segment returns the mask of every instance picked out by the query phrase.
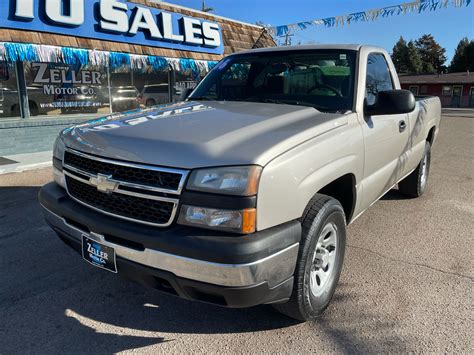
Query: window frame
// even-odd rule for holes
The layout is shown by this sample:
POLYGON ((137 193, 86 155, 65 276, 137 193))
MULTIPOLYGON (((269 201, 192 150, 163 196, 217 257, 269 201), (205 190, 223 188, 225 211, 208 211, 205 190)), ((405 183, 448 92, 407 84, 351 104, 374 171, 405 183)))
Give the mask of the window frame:
POLYGON ((420 89, 419 85, 409 85, 409 89, 407 90, 411 91, 415 96, 418 96, 419 95, 419 91, 420 89), (416 93, 413 91, 412 90, 412 89, 417 89, 415 90, 416 92, 416 93))
POLYGON ((451 85, 442 85, 442 87, 441 96, 450 97, 452 96, 453 92, 453 86, 451 85), (445 88, 449 88, 449 93, 445 93, 445 88))
POLYGON ((365 82, 364 91, 365 89, 364 96, 364 102, 367 98, 367 79, 369 71, 368 69, 369 65, 369 57, 372 55, 377 54, 383 57, 384 60, 387 67, 391 83, 392 89, 392 90, 396 90, 396 86, 393 78, 392 71, 390 67, 389 62, 387 59, 386 55, 382 52, 378 51, 372 51, 367 54, 366 66, 365 71, 365 82))
MULTIPOLYGON (((347 52, 346 54, 352 54, 354 59, 353 68, 353 81, 351 89, 351 93, 352 97, 350 101, 348 99, 348 104, 347 111, 355 113, 357 110, 357 105, 360 93, 358 87, 361 77, 360 73, 361 53, 361 49, 345 48, 307 48, 303 49, 298 49, 297 52, 304 54, 311 54, 311 52, 319 51, 334 52, 338 53, 341 52, 347 52)), ((213 71, 217 70, 222 65, 231 57, 233 58, 237 57, 245 57, 252 54, 245 52, 240 53, 235 53, 227 56, 222 59, 209 74, 212 75, 213 71)), ((271 53, 283 57, 287 54, 293 54, 295 50, 283 49, 282 50, 268 51, 271 53)), ((194 96, 206 83, 206 80, 201 80, 193 92, 194 96)), ((266 54, 264 50, 263 54, 266 54)), ((193 96, 190 97, 192 100, 193 96)))
POLYGON ((460 88, 460 93, 459 97, 462 98, 463 96, 464 88, 462 84, 460 85, 453 85, 452 88, 452 96, 451 94, 452 98, 454 96, 454 92, 455 88, 460 88))

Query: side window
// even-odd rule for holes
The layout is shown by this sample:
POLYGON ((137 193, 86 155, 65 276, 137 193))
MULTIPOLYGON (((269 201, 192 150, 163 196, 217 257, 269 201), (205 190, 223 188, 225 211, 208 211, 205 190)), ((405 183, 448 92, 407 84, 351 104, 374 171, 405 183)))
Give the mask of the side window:
POLYGON ((373 53, 368 56, 367 72, 366 83, 366 92, 365 96, 368 104, 370 105, 375 103, 378 92, 383 91, 390 90, 394 89, 392 80, 389 68, 387 63, 383 54, 377 53, 373 53))

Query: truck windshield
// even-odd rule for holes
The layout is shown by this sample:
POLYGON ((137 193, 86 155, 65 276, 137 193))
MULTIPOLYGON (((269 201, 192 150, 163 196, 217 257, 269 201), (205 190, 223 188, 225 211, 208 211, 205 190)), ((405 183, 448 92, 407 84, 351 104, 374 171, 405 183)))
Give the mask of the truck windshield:
POLYGON ((292 51, 258 52, 250 54, 234 55, 221 60, 217 65, 192 93, 189 100, 215 100, 257 102, 310 106, 322 111, 343 111, 352 110, 354 90, 356 51, 344 50, 294 50, 292 51))

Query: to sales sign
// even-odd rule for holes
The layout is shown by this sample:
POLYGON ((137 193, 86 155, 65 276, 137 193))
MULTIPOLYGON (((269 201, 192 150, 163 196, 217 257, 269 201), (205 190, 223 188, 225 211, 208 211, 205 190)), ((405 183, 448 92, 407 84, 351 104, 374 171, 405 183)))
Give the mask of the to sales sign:
POLYGON ((175 49, 219 54, 223 53, 222 33, 218 23, 197 18, 188 17, 133 3, 120 0, 2 0, 0 4, 0 28, 8 28, 42 32, 55 33, 80 37, 175 49))

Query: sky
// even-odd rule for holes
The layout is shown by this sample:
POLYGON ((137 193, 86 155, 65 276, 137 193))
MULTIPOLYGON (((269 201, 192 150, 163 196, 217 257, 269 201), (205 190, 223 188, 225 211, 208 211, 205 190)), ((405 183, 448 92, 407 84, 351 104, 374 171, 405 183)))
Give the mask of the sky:
MULTIPOLYGON (((321 26, 315 26, 303 31, 297 31, 292 38, 292 44, 305 43, 360 43, 377 45, 385 48, 390 52, 401 35, 407 40, 419 38, 422 34, 431 33, 441 46, 447 49, 448 65, 458 43, 464 36, 474 40, 474 0, 468 7, 456 8, 450 7, 432 12, 416 13, 380 18, 373 22, 352 24, 348 26, 328 28, 321 26)), ((409 2, 410 0, 267 0, 206 0, 206 6, 214 8, 214 14, 250 23, 258 21, 273 25, 281 25, 341 15, 409 2)), ((201 0, 165 0, 168 2, 196 9, 201 9, 201 0)))

